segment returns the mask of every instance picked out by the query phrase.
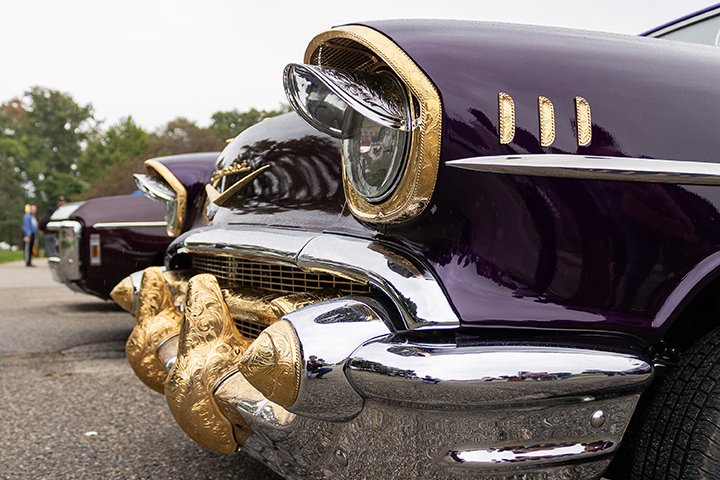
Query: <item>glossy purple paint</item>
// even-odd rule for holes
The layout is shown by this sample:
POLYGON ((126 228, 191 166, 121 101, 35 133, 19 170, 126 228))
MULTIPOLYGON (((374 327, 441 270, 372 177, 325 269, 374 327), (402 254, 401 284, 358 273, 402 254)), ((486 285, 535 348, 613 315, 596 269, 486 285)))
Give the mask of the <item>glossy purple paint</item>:
MULTIPOLYGON (((564 327, 626 331, 652 341, 666 331, 673 293, 697 265, 720 249, 720 197, 716 188, 618 182, 559 179, 468 172, 444 166, 447 160, 486 155, 553 153, 624 156, 714 162, 720 149, 720 118, 710 105, 720 105, 720 92, 714 79, 720 78, 720 56, 715 48, 625 36, 536 27, 448 21, 401 21, 369 23, 399 44, 426 72, 442 94, 444 119, 441 169, 433 205, 419 225, 387 231, 388 240, 404 245, 431 262, 465 324, 481 326, 564 327), (497 93, 502 91, 514 96, 518 131, 510 146, 498 143, 497 93), (547 96, 555 105, 557 136, 552 147, 539 146, 537 96, 547 96), (577 94, 591 102, 593 139, 589 147, 576 146, 574 98, 577 94)), ((682 285, 683 290, 692 291, 691 280, 682 285)))
POLYGON ((720 190, 714 187, 544 178, 470 172, 443 165, 448 160, 483 155, 554 153, 626 156, 714 162, 720 147, 720 118, 709 105, 720 105, 720 93, 713 80, 720 77, 720 55, 712 48, 612 35, 541 28, 465 22, 406 21, 370 23, 396 41, 422 67, 441 92, 444 118, 441 168, 434 198, 425 215, 411 224, 393 228, 362 225, 344 209, 337 142, 309 128, 294 113, 268 120, 241 134, 236 153, 222 160, 224 166, 245 158, 255 167, 271 163, 272 169, 252 183, 230 209, 219 209, 214 224, 252 224, 330 232, 376 239, 406 251, 428 265, 437 275, 465 326, 477 327, 509 327, 618 332, 633 334, 649 344, 661 337, 679 308, 720 266, 720 190), (518 130, 513 144, 499 145, 496 95, 502 90, 515 98, 518 130), (555 105, 558 138, 550 148, 539 147, 537 96, 549 97, 555 105), (577 94, 589 100, 593 115, 593 142, 588 148, 576 146, 574 98, 577 94))
POLYGON ((187 216, 185 220, 187 226, 196 226, 200 224, 201 220, 201 209, 205 196, 205 187, 215 169, 215 165, 220 152, 203 152, 201 153, 192 153, 161 157, 155 159, 167 167, 178 179, 186 188, 188 196, 187 205, 187 216))
POLYGON ((238 195, 229 209, 220 209, 213 221, 217 224, 255 224, 303 229, 313 231, 320 231, 333 225, 341 214, 344 202, 341 180, 339 142, 315 130, 293 113, 288 113, 262 122, 242 132, 221 154, 221 165, 225 167, 245 161, 254 169, 264 166, 270 167, 238 195))
POLYGON ((164 220, 164 205, 140 195, 124 195, 97 198, 86 201, 71 217, 80 221, 83 225, 80 249, 82 280, 78 282, 78 286, 87 293, 108 299, 110 292, 119 281, 133 272, 154 265, 161 265, 164 251, 172 239, 167 236, 165 227, 118 228, 97 230, 94 225, 101 222, 143 222, 164 220), (98 266, 90 266, 89 238, 91 234, 99 234, 101 241, 101 254, 102 264, 98 266))

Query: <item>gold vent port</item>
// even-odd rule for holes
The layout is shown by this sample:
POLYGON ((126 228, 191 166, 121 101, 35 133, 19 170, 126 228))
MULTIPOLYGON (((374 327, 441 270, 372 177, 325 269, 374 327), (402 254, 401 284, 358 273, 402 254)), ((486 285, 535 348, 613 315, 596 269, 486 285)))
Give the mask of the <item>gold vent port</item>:
POLYGON ((223 288, 256 288, 274 292, 287 293, 293 293, 333 289, 345 295, 366 295, 370 293, 370 288, 368 284, 325 273, 306 272, 297 267, 285 265, 277 265, 244 258, 203 254, 192 254, 192 260, 193 270, 197 273, 209 273, 214 275, 223 288))
POLYGON ((381 66, 385 65, 372 51, 359 43, 353 40, 341 38, 335 38, 321 45, 313 53, 309 63, 341 70, 371 72, 381 66))

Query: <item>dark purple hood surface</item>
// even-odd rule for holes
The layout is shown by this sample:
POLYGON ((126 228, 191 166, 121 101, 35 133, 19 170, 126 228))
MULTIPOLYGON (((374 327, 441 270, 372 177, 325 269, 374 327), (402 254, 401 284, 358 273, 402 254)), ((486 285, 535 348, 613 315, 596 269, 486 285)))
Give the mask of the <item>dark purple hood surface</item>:
POLYGON ((626 156, 713 162, 720 151, 720 88, 720 51, 711 48, 623 36, 534 27, 447 21, 393 21, 368 23, 397 42, 424 70, 439 89, 444 107, 441 168, 433 200, 422 219, 400 227, 376 227, 360 224, 344 210, 337 142, 305 126, 294 113, 267 121, 247 131, 246 155, 253 165, 271 161, 275 174, 259 177, 241 203, 231 209, 221 209, 214 223, 274 225, 376 238, 414 255, 435 270, 464 325, 610 330, 631 333, 653 343, 666 331, 678 305, 704 280, 713 276, 720 264, 720 192, 717 188, 623 182, 545 178, 470 172, 443 165, 447 160, 486 155, 553 153, 626 156), (497 92, 508 92, 515 100, 518 121, 514 143, 500 146, 497 128, 497 92), (539 147, 537 96, 550 97, 555 107, 557 134, 552 147, 539 147), (588 147, 576 147, 574 96, 586 97, 592 107, 592 144, 588 147))
POLYGON ((167 167, 178 179, 185 187, 187 191, 187 210, 185 222, 186 227, 200 224, 201 216, 201 209, 205 196, 205 186, 209 181, 212 174, 215 170, 215 165, 220 152, 204 152, 200 153, 192 153, 154 158, 167 167))
MULTIPOLYGON (((717 188, 516 176, 463 171, 442 165, 433 205, 420 224, 387 232, 389 237, 425 257, 437 271, 463 321, 472 324, 614 329, 634 333, 651 340, 662 334, 679 295, 670 296, 675 289, 690 290, 701 278, 693 269, 720 248, 720 193, 717 188)), ((471 22, 425 21, 370 22, 396 42, 423 68, 441 92, 444 113, 442 163, 449 160, 486 155, 557 153, 641 157, 714 162, 720 149, 720 91, 715 80, 720 77, 720 51, 713 48, 625 36, 545 28, 471 22), (516 141, 506 146, 498 141, 497 94, 502 91, 514 96, 517 112, 516 141), (552 147, 539 146, 537 96, 549 97, 555 105, 557 136, 552 147), (586 97, 592 108, 592 144, 588 147, 576 146, 574 96, 586 97)))

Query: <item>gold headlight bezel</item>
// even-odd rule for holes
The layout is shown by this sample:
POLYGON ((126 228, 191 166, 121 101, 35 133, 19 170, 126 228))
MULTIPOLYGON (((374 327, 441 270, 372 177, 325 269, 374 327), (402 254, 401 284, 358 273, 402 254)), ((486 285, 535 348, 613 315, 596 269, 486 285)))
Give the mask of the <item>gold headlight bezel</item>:
POLYGON ((144 164, 148 175, 158 175, 170 186, 175 193, 175 200, 177 203, 176 220, 174 224, 168 223, 166 227, 167 234, 172 237, 176 237, 183 232, 187 210, 187 192, 184 186, 170 170, 163 164, 159 161, 154 159, 145 160, 144 164))
POLYGON ((405 168, 394 192, 386 199, 378 203, 371 203, 358 193, 347 178, 344 158, 342 172, 344 189, 350 211, 358 219, 369 223, 390 224, 404 223, 419 216, 429 205, 437 180, 440 159, 442 126, 442 109, 440 95, 432 82, 412 59, 396 44, 386 36, 368 27, 356 25, 350 25, 333 28, 314 37, 306 49, 304 63, 333 68, 341 67, 329 61, 325 62, 320 53, 322 48, 335 40, 349 40, 372 52, 377 63, 369 69, 387 67, 396 75, 410 94, 410 104, 413 111, 412 130, 405 168))

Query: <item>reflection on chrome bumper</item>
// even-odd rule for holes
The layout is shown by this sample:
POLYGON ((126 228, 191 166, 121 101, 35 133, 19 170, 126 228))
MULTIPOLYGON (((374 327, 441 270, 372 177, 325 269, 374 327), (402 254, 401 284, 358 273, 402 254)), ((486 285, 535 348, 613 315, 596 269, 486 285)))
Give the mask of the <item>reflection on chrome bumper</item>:
POLYGON ((154 349, 159 364, 169 371, 164 390, 170 408, 185 432, 204 446, 229 453, 241 448, 287 477, 320 478, 336 476, 346 478, 445 478, 452 477, 492 479, 599 478, 619 444, 631 418, 640 393, 653 377, 651 364, 630 354, 571 348, 502 343, 456 341, 456 332, 448 329, 395 333, 384 309, 370 299, 345 297, 322 301, 286 313, 252 342, 235 330, 232 315, 214 278, 206 273, 190 280, 181 327, 170 342, 160 342, 154 349))
POLYGON ((433 275, 417 261, 377 243, 325 234, 314 235, 220 229, 193 234, 185 239, 184 248, 191 253, 234 256, 368 281, 390 301, 360 296, 343 296, 339 291, 285 294, 254 290, 237 283, 222 290, 215 277, 207 273, 190 278, 182 305, 164 298, 168 291, 159 274, 153 291, 139 295, 182 315, 178 323, 156 335, 166 320, 162 315, 139 315, 134 337, 147 340, 143 353, 130 361, 142 365, 152 362, 152 387, 164 393, 171 411, 184 431, 203 446, 228 453, 242 448, 288 478, 417 478, 546 479, 551 478, 598 479, 609 463, 629 423, 639 396, 652 379, 652 365, 636 355, 563 346, 537 345, 472 336, 453 328, 458 322, 433 275), (242 320, 262 326, 254 341, 235 327, 242 320))
POLYGON ((64 283, 73 288, 77 288, 74 283, 82 279, 80 260, 80 245, 82 229, 82 223, 72 220, 63 220, 59 221, 52 221, 47 224, 47 229, 52 232, 56 232, 56 248, 57 256, 48 258, 48 261, 54 280, 60 283, 64 283))
MULTIPOLYGON (((255 433, 244 442, 243 448, 287 476, 316 477, 330 472, 341 477, 401 477, 446 478, 455 474, 467 478, 499 479, 520 478, 529 479, 560 478, 597 479, 607 466, 631 418, 640 393, 652 378, 652 365, 632 355, 571 348, 532 347, 503 343, 501 347, 490 344, 460 345, 448 340, 454 336, 449 331, 385 336, 363 344, 341 362, 343 348, 335 342, 321 342, 317 339, 339 338, 329 334, 343 318, 333 314, 334 322, 327 322, 329 302, 292 312, 283 318, 293 326, 303 356, 299 399, 284 408, 296 414, 287 426, 265 422, 238 409, 255 433), (324 378, 307 374, 309 357, 332 359, 324 378), (361 401, 361 406, 350 419, 348 413, 354 393, 361 401), (353 386, 353 394, 339 393, 343 380, 353 386), (315 443, 311 453, 305 446, 315 443)), ((372 314, 362 321, 347 315, 345 338, 371 336, 372 314)), ((247 377, 263 393, 263 384, 247 377)))

